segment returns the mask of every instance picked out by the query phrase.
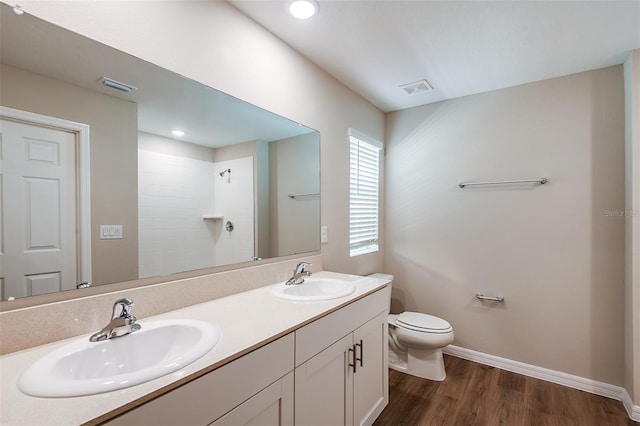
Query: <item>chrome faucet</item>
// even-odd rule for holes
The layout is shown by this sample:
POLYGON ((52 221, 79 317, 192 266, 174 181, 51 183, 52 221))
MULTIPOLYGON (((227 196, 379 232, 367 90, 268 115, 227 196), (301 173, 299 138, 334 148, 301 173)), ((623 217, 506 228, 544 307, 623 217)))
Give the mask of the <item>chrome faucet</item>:
POLYGON ((85 281, 81 281, 83 282, 77 282, 76 287, 76 289, 81 289, 90 288, 93 286, 91 282, 85 281))
POLYGON ((124 298, 117 300, 114 304, 112 318, 108 325, 98 332, 93 334, 90 338, 90 342, 96 342, 122 336, 136 331, 140 329, 141 325, 136 323, 136 317, 131 314, 131 310, 135 303, 130 299, 124 298))
POLYGON ((304 269, 313 265, 306 262, 300 262, 293 271, 293 275, 290 279, 286 281, 285 285, 298 285, 304 283, 304 277, 311 276, 312 272, 304 269))

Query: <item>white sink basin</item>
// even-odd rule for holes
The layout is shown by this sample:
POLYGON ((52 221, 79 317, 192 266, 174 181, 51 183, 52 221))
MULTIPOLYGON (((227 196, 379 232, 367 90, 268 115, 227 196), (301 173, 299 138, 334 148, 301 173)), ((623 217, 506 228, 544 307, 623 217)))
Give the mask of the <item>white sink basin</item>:
POLYGON ((274 296, 282 299, 294 301, 320 301, 334 299, 349 295, 355 291, 355 286, 352 282, 338 279, 326 278, 321 278, 307 277, 303 284, 295 285, 288 285, 282 284, 274 288, 272 292, 274 296))
POLYGON ((88 395, 106 392, 137 385, 174 372, 197 360, 211 350, 218 342, 220 334, 217 328, 206 322, 194 320, 160 320, 141 323, 143 329, 127 335, 99 342, 90 342, 88 337, 82 337, 40 358, 19 377, 18 386, 21 391, 29 395, 41 397, 68 397, 88 395))

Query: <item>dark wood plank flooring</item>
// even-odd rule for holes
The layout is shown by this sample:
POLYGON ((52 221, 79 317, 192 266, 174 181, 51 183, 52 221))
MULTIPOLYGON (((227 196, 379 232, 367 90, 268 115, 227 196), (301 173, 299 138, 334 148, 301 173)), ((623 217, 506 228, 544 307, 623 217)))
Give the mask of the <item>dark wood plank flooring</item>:
POLYGON ((389 375, 390 397, 389 404, 375 422, 374 426, 421 425, 434 426, 492 426, 496 425, 517 426, 640 426, 640 424, 630 420, 621 402, 537 379, 469 361, 445 355, 447 378, 442 382, 429 381, 391 370, 389 375))

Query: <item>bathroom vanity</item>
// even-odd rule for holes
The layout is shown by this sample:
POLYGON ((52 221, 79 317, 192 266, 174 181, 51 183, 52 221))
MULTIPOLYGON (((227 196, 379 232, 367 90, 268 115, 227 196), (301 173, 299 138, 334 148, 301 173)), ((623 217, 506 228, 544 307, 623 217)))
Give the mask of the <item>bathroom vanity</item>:
POLYGON ((371 424, 388 403, 387 324, 391 287, 390 280, 322 272, 314 276, 353 281, 356 290, 350 295, 331 300, 312 302, 295 302, 279 299, 272 294, 277 283, 138 321, 143 325, 154 320, 193 319, 211 322, 221 331, 220 341, 209 353, 179 371, 139 385, 107 393, 71 398, 34 398, 21 393, 15 385, 20 373, 38 358, 62 345, 66 340, 1 357, 3 402, 2 424, 84 424, 135 425, 282 424, 371 424))

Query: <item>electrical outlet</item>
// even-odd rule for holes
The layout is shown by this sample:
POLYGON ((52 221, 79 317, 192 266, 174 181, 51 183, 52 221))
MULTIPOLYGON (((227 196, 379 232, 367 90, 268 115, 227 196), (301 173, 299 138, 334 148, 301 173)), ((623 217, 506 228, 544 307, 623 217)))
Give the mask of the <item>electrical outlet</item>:
POLYGON ((321 243, 327 243, 328 241, 328 231, 327 226, 322 226, 321 229, 321 243))

